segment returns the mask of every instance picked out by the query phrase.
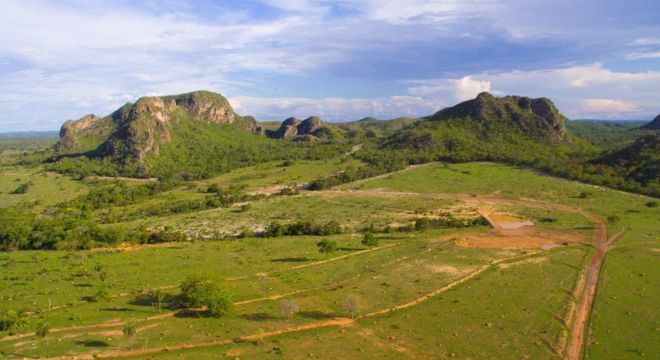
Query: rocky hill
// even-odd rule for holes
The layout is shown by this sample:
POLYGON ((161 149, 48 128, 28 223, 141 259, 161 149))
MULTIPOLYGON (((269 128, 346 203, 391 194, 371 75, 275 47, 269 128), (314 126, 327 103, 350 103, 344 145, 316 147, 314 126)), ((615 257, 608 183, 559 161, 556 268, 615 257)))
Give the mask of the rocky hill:
POLYGON ((58 153, 75 153, 95 151, 102 155, 132 156, 142 162, 148 154, 159 154, 159 147, 171 141, 171 132, 178 122, 191 120, 215 124, 233 124, 239 121, 245 130, 254 131, 257 127, 253 118, 243 119, 237 116, 227 100, 222 95, 206 91, 198 91, 190 93, 172 96, 142 97, 135 104, 128 103, 106 117, 100 118, 91 114, 74 121, 70 120, 65 122, 60 131, 60 139, 56 147, 58 153))
POLYGON ((575 137, 565 126, 566 119, 548 98, 535 99, 517 96, 496 97, 488 93, 481 93, 475 98, 441 110, 432 115, 411 124, 394 133, 382 142, 381 148, 413 151, 421 159, 442 159, 456 161, 471 161, 475 160, 533 162, 540 158, 549 158, 555 155, 589 147, 585 142, 575 137))
MULTIPOLYGON (((284 142, 272 140, 264 136, 265 131, 251 115, 243 117, 236 114, 225 97, 219 94, 207 91, 197 91, 191 93, 169 96, 143 97, 136 102, 126 104, 108 116, 102 117, 87 115, 77 121, 67 120, 61 128, 59 141, 54 148, 55 156, 49 160, 69 169, 75 166, 69 164, 72 158, 98 159, 102 165, 102 173, 118 174, 136 176, 156 176, 176 174, 190 174, 194 177, 203 177, 235 167, 261 161, 292 157, 304 150, 300 147, 285 146, 284 142)), ((319 127, 320 120, 310 119, 301 122, 300 135, 322 136, 319 127)), ((313 154, 305 150, 304 154, 313 154)), ((91 172, 100 172, 96 168, 91 172)))
POLYGON ((558 144, 563 142, 570 141, 565 124, 566 118, 560 114, 552 102, 546 98, 539 98, 535 99, 517 96, 496 97, 486 92, 480 94, 474 99, 466 101, 452 107, 442 109, 427 120, 438 122, 451 122, 461 125, 472 125, 483 129, 485 133, 496 131, 510 131, 523 133, 527 137, 535 138, 548 143, 558 144))

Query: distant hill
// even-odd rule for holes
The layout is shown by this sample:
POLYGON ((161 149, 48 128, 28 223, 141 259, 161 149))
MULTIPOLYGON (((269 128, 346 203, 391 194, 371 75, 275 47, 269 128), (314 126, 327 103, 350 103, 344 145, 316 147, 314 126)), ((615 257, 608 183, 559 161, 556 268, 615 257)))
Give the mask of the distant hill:
POLYGON ((641 137, 625 148, 618 150, 609 151, 591 163, 605 165, 612 168, 621 173, 625 173, 627 178, 631 178, 641 185, 655 190, 647 190, 651 193, 660 194, 660 133, 650 133, 641 137))
POLYGON ((0 132, 0 138, 35 138, 46 137, 44 138, 58 137, 58 131, 20 131, 18 132, 0 132))
POLYGON ((607 149, 621 148, 630 144, 644 133, 640 128, 644 123, 639 121, 613 121, 591 120, 566 121, 566 127, 577 136, 597 146, 607 149))

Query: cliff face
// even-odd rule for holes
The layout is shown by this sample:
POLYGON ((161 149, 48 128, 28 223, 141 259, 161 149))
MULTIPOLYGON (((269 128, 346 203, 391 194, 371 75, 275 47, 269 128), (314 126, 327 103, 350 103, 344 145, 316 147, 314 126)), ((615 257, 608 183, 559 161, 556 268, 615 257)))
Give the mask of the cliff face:
POLYGON ((88 114, 77 120, 67 120, 62 126, 59 133, 60 139, 57 145, 58 150, 63 151, 68 151, 75 150, 79 145, 78 134, 83 134, 93 132, 93 126, 99 118, 92 114, 88 114))
POLYGON ((217 124, 230 124, 235 121, 236 115, 229 103, 222 95, 206 91, 198 91, 185 94, 170 96, 142 97, 134 104, 128 103, 105 118, 99 118, 94 115, 88 115, 76 121, 68 121, 63 124, 60 133, 60 139, 55 148, 60 152, 70 152, 90 150, 89 146, 85 147, 82 143, 93 143, 99 147, 104 142, 106 155, 125 155, 119 153, 124 152, 142 161, 146 155, 151 154, 158 155, 160 145, 167 143, 171 137, 170 131, 175 131, 173 124, 179 121, 199 121, 217 124), (97 137, 96 141, 84 141, 93 135, 97 137))

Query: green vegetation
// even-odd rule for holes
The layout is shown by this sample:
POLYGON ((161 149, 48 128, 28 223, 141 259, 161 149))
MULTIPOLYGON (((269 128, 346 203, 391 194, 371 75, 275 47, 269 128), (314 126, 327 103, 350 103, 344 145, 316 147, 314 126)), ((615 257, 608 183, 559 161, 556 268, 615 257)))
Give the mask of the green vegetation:
POLYGON ((232 305, 231 299, 228 294, 221 290, 218 284, 206 278, 197 276, 193 276, 186 279, 180 286, 181 291, 180 300, 183 306, 191 308, 196 308, 205 307, 208 315, 214 317, 220 317, 225 316, 230 312, 232 305))
MULTIPOLYGON (((333 358, 520 358, 551 359, 564 356, 585 270, 597 250, 591 242, 601 218, 611 238, 587 331, 584 356, 593 360, 638 356, 657 357, 657 274, 658 223, 656 199, 547 176, 530 168, 490 163, 432 163, 411 168, 406 166, 444 159, 464 161, 488 159, 545 169, 545 164, 596 183, 623 180, 615 186, 651 193, 657 180, 654 134, 605 152, 561 130, 563 119, 546 99, 483 97, 479 106, 469 102, 418 121, 381 122, 369 119, 332 128, 342 135, 308 142, 270 139, 260 134, 253 119, 235 116, 232 123, 191 120, 200 115, 186 105, 160 114, 168 118, 161 130, 154 114, 139 118, 131 132, 168 135, 169 141, 155 141, 158 151, 146 151, 150 137, 137 137, 141 144, 130 144, 117 136, 130 129, 109 128, 113 136, 104 139, 108 118, 74 140, 75 146, 91 149, 84 154, 62 151, 46 167, 29 162, 2 167, 0 180, 0 357, 45 357, 109 355, 157 358, 296 358, 322 356, 333 358), (533 221, 534 225, 512 230, 489 227, 481 213, 533 221), (149 179, 99 177, 92 174, 157 176, 149 179), (69 173, 76 179, 46 171, 47 168, 69 173)), ((137 102, 111 115, 122 119, 137 102)), ((202 94, 195 101, 216 101, 202 94)))
POLYGON ((588 141, 594 145, 605 148, 619 148, 631 143, 637 138, 644 134, 644 130, 638 129, 645 124, 644 122, 630 121, 600 121, 580 120, 578 121, 567 121, 565 126, 577 136, 588 141))

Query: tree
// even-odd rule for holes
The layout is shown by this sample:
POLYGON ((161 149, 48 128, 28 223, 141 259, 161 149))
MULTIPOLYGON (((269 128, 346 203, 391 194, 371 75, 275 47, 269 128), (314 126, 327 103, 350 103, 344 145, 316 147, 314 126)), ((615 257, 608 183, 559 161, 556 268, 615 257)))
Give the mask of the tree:
POLYGON ((159 313, 161 312, 162 305, 166 297, 166 295, 163 291, 159 290, 155 290, 151 292, 151 297, 157 305, 159 313))
POLYGON ((19 328, 23 327, 26 323, 26 313, 22 310, 8 310, 0 315, 0 330, 8 330, 10 334, 14 334, 19 328))
POLYGON ((137 333, 137 329, 134 323, 130 322, 127 322, 122 329, 122 333, 124 337, 128 338, 131 343, 133 339, 137 333))
POLYGON ((430 226, 430 219, 426 218, 420 218, 415 221, 415 229, 418 231, 423 231, 429 228, 430 226))
POLYGON ((48 336, 50 332, 50 328, 47 324, 42 322, 38 326, 35 332, 35 335, 40 338, 41 338, 45 341, 46 345, 46 347, 48 347, 48 343, 47 336, 48 336))
POLYGON ((207 314, 214 317, 222 317, 227 315, 231 311, 232 303, 231 299, 228 294, 227 294, 215 286, 210 292, 205 302, 207 307, 207 314))
POLYGON ((208 316, 221 317, 227 315, 231 310, 232 304, 231 297, 218 286, 218 284, 202 276, 191 276, 184 281, 181 285, 181 294, 180 296, 184 306, 193 307, 206 307, 208 316))
POLYGON ((359 303, 357 299, 357 298, 350 296, 343 300, 342 308, 346 313, 350 314, 351 318, 354 319, 357 312, 358 312, 359 308, 359 303))
POLYGON ((279 304, 280 313, 284 316, 289 320, 291 319, 291 318, 295 313, 299 311, 299 309, 298 304, 291 300, 282 300, 279 304))
POLYGON ((372 232, 371 233, 370 231, 365 233, 363 239, 361 243, 366 246, 369 247, 373 247, 378 246, 379 242, 372 232))
POLYGON ((337 245, 335 241, 331 241, 327 239, 324 239, 317 243, 318 251, 324 254, 329 254, 337 250, 337 245))

